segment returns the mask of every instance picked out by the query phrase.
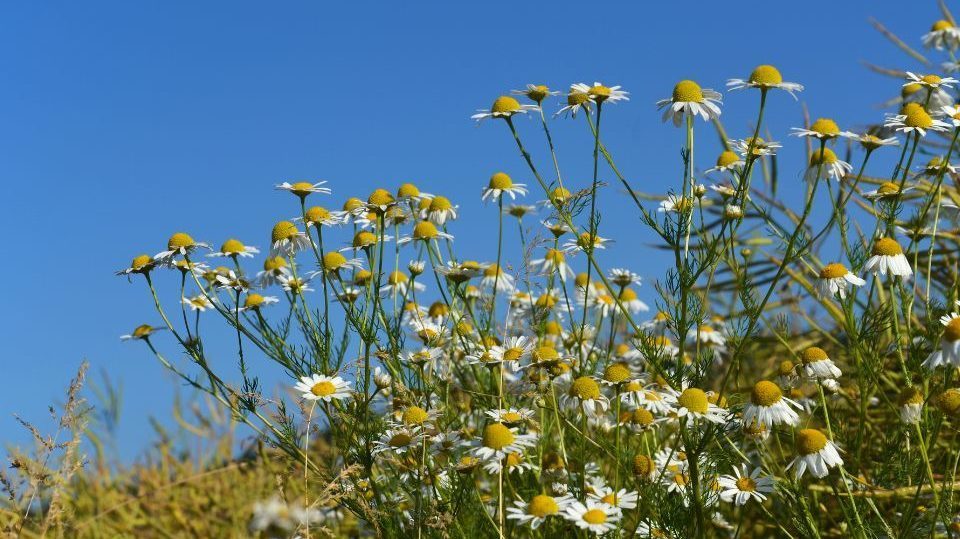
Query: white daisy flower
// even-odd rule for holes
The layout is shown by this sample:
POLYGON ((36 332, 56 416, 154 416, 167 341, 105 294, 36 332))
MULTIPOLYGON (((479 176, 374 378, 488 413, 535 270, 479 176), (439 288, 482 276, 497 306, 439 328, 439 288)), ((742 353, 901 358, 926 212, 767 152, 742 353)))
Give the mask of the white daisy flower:
POLYGON ((727 86, 729 90, 736 90, 750 88, 755 88, 765 91, 776 88, 786 91, 797 100, 795 93, 804 90, 801 84, 789 82, 784 82, 781 74, 777 68, 771 65, 760 65, 755 68, 748 79, 728 79, 727 86))
POLYGON ((254 254, 258 254, 260 250, 255 247, 245 245, 237 239, 229 239, 224 242, 219 251, 207 254, 208 257, 253 257, 254 254))
POLYGON ((907 387, 902 391, 898 397, 899 413, 901 420, 904 424, 915 424, 919 423, 924 402, 923 394, 915 387, 907 387))
POLYGON ((374 442, 373 454, 392 453, 396 455, 402 455, 412 449, 417 449, 421 447, 422 440, 424 436, 419 427, 410 428, 406 427, 398 427, 386 430, 379 440, 374 442))
POLYGON ((295 221, 305 222, 308 229, 310 227, 331 226, 343 224, 347 221, 347 216, 346 212, 338 211, 332 211, 320 206, 314 206, 307 209, 304 216, 299 216, 293 219, 295 221))
POLYGON ((691 387, 685 389, 675 396, 674 411, 679 418, 688 417, 699 420, 703 420, 721 424, 726 422, 727 411, 710 402, 707 394, 701 389, 691 387))
POLYGON ((636 509, 639 497, 638 491, 629 491, 622 488, 617 491, 606 485, 600 484, 593 486, 592 491, 587 494, 587 499, 596 502, 601 502, 621 510, 636 509))
POLYGON ((527 408, 513 408, 489 410, 484 413, 494 421, 508 425, 524 423, 534 418, 535 412, 527 408))
POLYGON ((609 271, 608 278, 613 284, 624 287, 636 284, 638 287, 641 283, 642 277, 639 275, 629 270, 620 268, 614 268, 609 271))
POLYGON ((124 341, 131 340, 147 340, 157 331, 164 330, 168 328, 157 326, 153 326, 146 324, 136 327, 131 334, 128 334, 120 336, 120 340, 124 341))
POLYGON ((271 254, 275 256, 281 254, 289 256, 309 246, 310 244, 309 238, 290 221, 280 221, 273 227, 271 235, 271 254))
POLYGON ((693 211, 696 200, 692 200, 686 196, 679 196, 674 194, 670 194, 659 204, 658 211, 659 212, 687 213, 693 211))
POLYGON ((911 186, 907 186, 901 189, 900 185, 896 183, 887 181, 882 183, 877 189, 863 192, 863 197, 869 200, 874 201, 884 199, 897 197, 904 193, 909 192, 915 188, 911 186))
POLYGON ((956 367, 960 366, 960 314, 956 313, 951 313, 940 318, 941 323, 944 327, 943 334, 941 340, 940 349, 932 352, 924 362, 923 365, 931 371, 942 365, 956 367))
POLYGON ((329 402, 333 400, 342 400, 351 398, 352 394, 350 387, 351 383, 338 376, 333 377, 317 374, 312 374, 314 375, 301 377, 299 382, 294 386, 294 390, 302 393, 302 398, 314 401, 321 400, 325 402, 329 402))
POLYGON ((659 100, 656 104, 658 109, 663 109, 662 121, 672 120, 675 126, 679 126, 686 115, 699 116, 706 122, 718 118, 721 114, 720 104, 722 100, 722 95, 714 90, 702 88, 699 84, 691 80, 682 80, 675 85, 671 98, 659 100))
POLYGON ((589 376, 582 376, 572 381, 562 397, 563 403, 568 409, 577 410, 582 410, 589 416, 599 416, 608 409, 609 401, 601 392, 600 384, 593 378, 589 376))
POLYGON ((949 129, 951 125, 939 120, 934 119, 921 104, 910 102, 903 105, 899 114, 888 116, 883 126, 908 134, 916 132, 921 136, 924 136, 928 130, 935 131, 945 131, 949 129))
POLYGON ((438 195, 429 199, 429 204, 426 204, 421 213, 421 218, 431 221, 437 225, 442 226, 448 221, 456 220, 457 216, 457 210, 458 206, 453 205, 448 198, 438 195))
POLYGON ((299 197, 304 198, 309 195, 314 193, 323 194, 331 194, 332 192, 330 188, 320 187, 328 182, 322 181, 316 183, 312 183, 308 181, 299 181, 294 183, 284 182, 275 186, 276 189, 289 191, 299 197))
POLYGON ((728 141, 732 148, 745 159, 748 157, 756 158, 766 156, 774 155, 777 149, 783 147, 780 143, 773 141, 766 141, 760 137, 755 138, 737 139, 728 141))
POLYGON ((848 287, 853 286, 859 287, 864 285, 865 281, 854 274, 841 264, 837 263, 832 263, 827 265, 820 271, 819 276, 816 282, 817 292, 823 296, 834 297, 838 295, 841 299, 845 298, 848 287))
POLYGON ((629 100, 627 92, 621 89, 620 85, 607 87, 600 82, 594 82, 592 86, 582 83, 578 83, 571 85, 571 90, 575 89, 589 95, 592 102, 599 104, 607 102, 615 103, 619 101, 624 101, 629 100))
POLYGON ((591 232, 582 232, 574 238, 567 239, 563 245, 563 250, 568 253, 572 253, 584 251, 592 246, 592 249, 606 249, 605 245, 611 240, 595 235, 591 238, 591 232))
POLYGON ((718 157, 714 166, 706 170, 705 173, 716 172, 734 172, 740 169, 745 164, 743 158, 734 151, 724 150, 718 157))
POLYGON ((550 517, 562 515, 574 499, 568 495, 556 497, 540 494, 533 497, 528 501, 518 500, 514 502, 514 506, 506 508, 506 519, 517 520, 520 525, 528 525, 532 529, 536 529, 550 517))
POLYGON ((559 95, 560 91, 551 91, 547 86, 543 85, 527 84, 525 89, 521 90, 511 90, 511 94, 516 95, 522 95, 533 101, 539 105, 547 97, 559 95))
POLYGON ((871 151, 884 146, 895 146, 899 145, 898 139, 894 137, 882 138, 869 133, 866 133, 857 135, 855 133, 853 138, 855 138, 866 151, 871 151))
POLYGON ((505 173, 501 172, 496 172, 491 177, 486 188, 482 191, 482 200, 486 201, 488 199, 497 200, 505 193, 509 195, 512 200, 517 196, 523 196, 527 194, 526 185, 521 183, 514 183, 511 177, 505 173))
POLYGON ((818 178, 825 178, 839 181, 852 171, 852 165, 838 158, 834 152, 829 148, 824 147, 814 149, 811 154, 808 166, 805 175, 806 181, 812 181, 818 178))
POLYGON ((843 462, 835 445, 823 433, 816 429, 802 429, 796 435, 796 447, 798 455, 786 468, 795 468, 795 478, 800 479, 808 468, 814 477, 819 478, 825 477, 829 472, 830 468, 841 466, 843 462))
POLYGON ((185 305, 189 306, 191 311, 196 311, 203 312, 214 307, 213 305, 207 297, 203 295, 198 295, 190 298, 185 297, 181 298, 181 302, 185 305))
POLYGON ((193 251, 199 248, 203 248, 210 249, 209 245, 201 242, 197 242, 189 235, 185 233, 179 232, 174 234, 169 238, 166 250, 156 254, 153 259, 166 262, 176 255, 185 256, 189 254, 193 251))
POLYGON ((548 248, 543 258, 530 261, 530 266, 547 275, 557 273, 561 280, 565 282, 568 277, 572 277, 574 273, 567 263, 565 254, 561 249, 548 248))
POLYGON ((398 296, 406 296, 410 290, 421 292, 425 290, 425 285, 414 280, 412 281, 403 271, 394 271, 388 276, 387 283, 381 286, 380 293, 384 295, 389 295, 394 297, 398 296))
POLYGON ((286 291, 294 295, 298 295, 315 290, 309 286, 309 280, 303 278, 295 277, 291 275, 278 276, 278 280, 281 287, 286 291))
POLYGON ((284 257, 280 256, 270 256, 263 262, 263 270, 258 272, 255 279, 259 286, 264 288, 273 285, 280 284, 280 276, 290 276, 290 270, 284 257))
POLYGON ((414 241, 418 241, 429 242, 433 240, 442 240, 453 241, 454 235, 439 231, 434 223, 424 220, 417 223, 414 227, 411 235, 399 238, 398 244, 402 245, 414 241))
POLYGON ((767 381, 760 381, 755 384, 751 392, 750 401, 744 405, 743 419, 744 423, 755 423, 769 427, 773 427, 782 424, 794 426, 799 423, 800 417, 791 407, 802 409, 801 405, 783 395, 782 391, 775 383, 767 381))
POLYGON ((515 290, 515 284, 514 277, 502 270, 498 265, 494 263, 486 267, 483 272, 483 276, 480 282, 481 286, 488 289, 494 289, 496 286, 496 292, 511 293, 515 290))
POLYGON ((594 103, 593 99, 589 92, 589 87, 579 84, 572 84, 567 95, 567 105, 561 108, 554 116, 565 116, 576 117, 576 114, 581 110, 589 111, 590 105, 594 103))
POLYGON ((944 88, 952 88, 953 85, 959 83, 958 79, 951 77, 941 77, 935 74, 919 75, 908 71, 906 74, 907 81, 902 85, 905 86, 912 84, 919 84, 924 87, 933 89, 944 88))
POLYGON ((903 278, 909 278, 913 273, 912 269, 898 242, 894 239, 885 237, 876 240, 872 249, 872 255, 866 262, 863 269, 865 272, 882 275, 889 273, 894 276, 899 276, 903 278))
POLYGON ((818 380, 834 379, 840 377, 842 373, 832 360, 828 356, 826 352, 821 348, 813 346, 805 349, 799 355, 802 363, 801 367, 804 375, 808 378, 818 380))
POLYGON ((641 312, 649 311, 648 305, 638 298, 636 291, 629 287, 623 287, 618 296, 620 303, 630 314, 637 314, 641 312))
POLYGON ((597 502, 589 499, 584 503, 575 500, 565 509, 564 516, 567 520, 575 524, 578 528, 586 530, 597 535, 602 535, 617 528, 617 522, 622 518, 621 510, 602 502, 597 502))
POLYGON ((960 44, 960 30, 953 24, 946 20, 938 20, 932 26, 929 32, 922 36, 922 42, 925 47, 940 50, 946 48, 950 50, 955 50, 960 44))
POLYGON ((811 124, 809 128, 791 128, 792 135, 803 137, 809 137, 816 138, 820 140, 831 140, 840 137, 854 137, 858 136, 852 133, 840 130, 838 126, 832 119, 826 118, 819 118, 811 124))
POLYGON ((482 435, 476 440, 472 454, 483 462, 499 461, 507 457, 511 453, 521 453, 527 448, 536 444, 537 437, 533 434, 520 434, 517 429, 508 427, 502 423, 490 423, 484 427, 482 435))
POLYGON ((774 491, 774 480, 770 477, 763 475, 761 468, 756 467, 748 475, 746 465, 741 468, 734 467, 734 475, 724 475, 719 477, 718 482, 721 489, 720 497, 724 501, 740 506, 745 505, 751 498, 761 503, 766 499, 766 495, 774 491))
POLYGON ((278 297, 268 296, 263 296, 259 294, 248 292, 243 305, 240 309, 242 311, 257 310, 265 306, 279 302, 278 297))
POLYGON ((535 105, 522 105, 514 98, 510 96, 500 96, 495 100, 490 109, 478 109, 477 114, 472 115, 471 118, 479 122, 489 118, 498 118, 509 119, 516 114, 524 114, 529 111, 538 109, 535 105))

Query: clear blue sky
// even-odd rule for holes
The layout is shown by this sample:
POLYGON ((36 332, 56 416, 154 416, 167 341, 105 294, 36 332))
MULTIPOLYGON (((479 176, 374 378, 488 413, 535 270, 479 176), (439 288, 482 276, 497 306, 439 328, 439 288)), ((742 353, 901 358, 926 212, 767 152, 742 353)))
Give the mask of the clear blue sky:
MULTIPOLYGON (((82 358, 125 385, 125 405, 120 427, 121 453, 131 457, 148 441, 148 415, 165 415, 176 387, 142 345, 117 340, 140 322, 158 322, 140 279, 133 286, 112 274, 138 253, 160 251, 169 233, 182 229, 216 245, 231 235, 265 249, 271 223, 295 214, 294 201, 271 187, 287 179, 323 178, 336 192, 324 202, 337 207, 346 197, 410 181, 459 201, 464 215, 452 228, 460 247, 489 260, 495 252, 488 232, 496 211, 480 204, 479 191, 491 173, 500 169, 533 184, 501 123, 475 126, 468 116, 503 92, 534 81, 560 89, 578 81, 624 85, 632 101, 611 107, 604 120, 605 139, 638 189, 660 193, 677 183, 682 132, 660 122, 654 101, 668 96, 675 81, 690 77, 719 90, 729 77, 745 77, 756 63, 778 64, 786 79, 807 85, 802 97, 814 116, 833 116, 848 128, 881 117, 875 106, 898 91, 898 83, 867 72, 860 60, 901 67, 915 67, 866 23, 872 14, 913 44, 940 15, 933 0, 904 9, 902 3, 811 1, 802 3, 765 1, 576 3, 488 2, 471 7, 459 2, 8 2, 0 6, 0 160, 4 207, 0 217, 8 262, 0 265, 6 300, 0 319, 4 348, 4 390, 0 392, 0 440, 24 441, 12 413, 43 421, 47 404, 57 401, 82 358)), ((630 266, 647 279, 642 298, 652 301, 651 281, 663 275, 668 263, 636 251, 639 241, 626 239, 639 225, 612 187, 604 193, 604 231, 620 239, 606 263, 630 266)), ((566 176, 585 185, 590 171, 589 136, 581 118, 555 126, 566 176)), ((801 142, 786 137, 787 127, 801 124, 801 106, 781 93, 772 99, 768 124, 795 160, 785 159, 784 181, 797 180, 801 142)), ((725 94, 725 120, 732 133, 743 135, 756 107, 754 93, 725 94)), ((714 135, 701 128, 700 168, 711 166, 716 147, 714 135)), ((540 158, 544 157, 535 123, 518 123, 540 158)), ((175 355, 170 338, 158 340, 175 355)), ((281 380, 261 369, 268 383, 281 380)), ((227 347, 221 360, 234 362, 227 347)))

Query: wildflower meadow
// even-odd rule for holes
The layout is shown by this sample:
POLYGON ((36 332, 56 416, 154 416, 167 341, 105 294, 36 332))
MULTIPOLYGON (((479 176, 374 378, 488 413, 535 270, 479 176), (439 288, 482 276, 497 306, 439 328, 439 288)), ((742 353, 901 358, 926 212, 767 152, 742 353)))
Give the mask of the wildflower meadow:
POLYGON ((12 537, 639 537, 643 538, 740 537, 960 537, 960 236, 960 173, 957 169, 960 28, 944 4, 940 19, 906 39, 877 26, 902 52, 903 67, 882 69, 891 98, 869 126, 822 116, 789 65, 745 65, 722 81, 682 80, 663 84, 660 102, 639 102, 615 80, 541 81, 502 90, 471 110, 430 112, 459 115, 486 136, 507 141, 502 168, 469 172, 484 213, 464 212, 455 196, 411 182, 385 181, 369 191, 335 178, 275 179, 251 197, 282 196, 289 208, 281 215, 258 214, 255 205, 236 217, 269 223, 258 237, 213 237, 166 220, 170 235, 146 244, 117 270, 116 285, 154 309, 151 319, 133 321, 122 338, 140 359, 158 362, 204 405, 176 408, 201 459, 186 458, 169 446, 144 462, 117 470, 101 462, 82 368, 71 387, 52 437, 33 429, 37 449, 18 451, 2 474, 0 525, 12 537), (675 142, 678 152, 654 157, 674 165, 675 174, 653 186, 621 167, 603 128, 606 119, 637 107, 655 108, 662 117, 659 135, 675 142), (659 253, 667 265, 631 267, 606 254, 612 244, 659 253), (485 260, 458 233, 479 226, 497 254, 485 260), (787 132, 771 132, 765 118, 788 107, 797 123, 787 132), (586 147, 559 146, 553 137, 568 130, 589 134, 586 147), (564 174, 565 161, 588 157, 591 177, 564 174), (750 124, 725 124, 727 109, 746 111, 750 124), (802 170, 784 170, 783 155, 801 156, 802 170), (613 214, 630 216, 630 227, 607 225, 613 214), (266 370, 283 380, 279 389, 263 384, 266 370), (601 192, 616 193, 616 205, 598 200, 601 192))

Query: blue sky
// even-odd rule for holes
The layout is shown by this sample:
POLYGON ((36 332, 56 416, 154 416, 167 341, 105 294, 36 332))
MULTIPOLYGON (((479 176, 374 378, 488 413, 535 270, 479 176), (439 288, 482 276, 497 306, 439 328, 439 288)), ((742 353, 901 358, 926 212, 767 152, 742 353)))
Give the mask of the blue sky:
MULTIPOLYGON (((866 71, 862 59, 894 67, 916 66, 867 24, 872 14, 914 45, 939 15, 933 0, 904 9, 901 3, 810 1, 800 4, 767 1, 603 4, 488 2, 469 8, 466 3, 260 2, 7 2, 0 9, 5 28, 0 37, 0 165, 5 203, 0 222, 9 262, 0 266, 8 300, 0 318, 5 346, 5 388, 0 394, 0 440, 24 441, 12 413, 43 423, 47 404, 58 401, 81 359, 124 385, 125 399, 119 433, 121 454, 132 456, 149 441, 148 415, 166 415, 176 387, 142 345, 117 340, 139 323, 158 322, 142 282, 130 284, 112 274, 138 253, 160 251, 170 233, 181 229, 217 245, 231 235, 265 249, 271 223, 296 214, 294 199, 272 190, 274 183, 299 178, 327 179, 335 194, 323 203, 338 207, 346 197, 413 180, 424 190, 449 196, 461 205, 463 217, 451 227, 461 248, 478 258, 493 259, 496 245, 489 238, 496 210, 479 202, 480 190, 491 173, 500 169, 533 184, 501 122, 475 126, 468 116, 503 92, 536 81, 559 89, 578 81, 621 84, 632 98, 604 113, 604 138, 637 189, 662 193, 679 181, 682 132, 660 122, 654 101, 669 95, 675 81, 689 77, 719 90, 729 77, 746 77, 756 63, 778 64, 786 79, 807 85, 801 99, 815 116, 829 116, 852 128, 882 116, 878 104, 898 92, 898 83, 866 71)), ((602 234, 622 239, 608 254, 607 265, 627 265, 648 279, 642 297, 652 301, 651 281, 663 275, 668 262, 639 249, 648 239, 614 187, 604 191, 602 234)), ((583 187, 590 175, 590 137, 581 118, 554 125, 566 178, 583 187)), ((795 157, 784 159, 783 181, 799 180, 803 143, 786 139, 787 127, 802 124, 801 106, 783 93, 772 98, 768 126, 795 157)), ((756 110, 756 93, 725 94, 724 120, 731 133, 743 136, 756 110)), ((714 133, 698 126, 698 167, 710 167, 717 148, 714 133)), ((534 122, 519 121, 520 129, 545 167, 543 144, 534 122)), ((281 381, 262 361, 260 374, 273 385, 281 381)), ((222 362, 234 361, 225 347, 222 362)))

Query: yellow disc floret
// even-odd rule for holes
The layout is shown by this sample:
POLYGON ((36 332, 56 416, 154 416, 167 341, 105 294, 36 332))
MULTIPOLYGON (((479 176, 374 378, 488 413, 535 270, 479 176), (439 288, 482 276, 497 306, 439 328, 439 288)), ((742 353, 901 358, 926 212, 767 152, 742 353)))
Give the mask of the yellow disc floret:
POLYGON ((314 395, 318 397, 326 397, 331 395, 336 392, 336 386, 332 382, 324 380, 319 382, 315 384, 310 388, 310 392, 314 395))
POLYGON ((548 516, 557 514, 559 511, 559 507, 554 498, 546 495, 538 495, 533 497, 527 505, 527 513, 532 516, 540 518, 544 518, 548 516))
POLYGON ((816 429, 802 429, 797 433, 796 440, 796 446, 797 450, 800 455, 808 455, 816 453, 820 451, 826 447, 828 441, 825 435, 820 431, 816 429))
POLYGON ((491 189, 504 190, 513 187, 513 183, 511 177, 505 173, 501 172, 496 172, 491 177, 487 186, 491 189))
POLYGON ((768 407, 779 402, 782 398, 782 392, 778 386, 774 383, 769 381, 761 381, 756 383, 751 393, 751 401, 754 405, 768 407))
POLYGON ((896 240, 885 237, 876 240, 872 249, 872 255, 877 256, 893 256, 902 255, 903 253, 902 249, 896 240))
POLYGON ((911 102, 904 105, 899 113, 903 116, 903 124, 908 127, 927 129, 933 125, 933 119, 921 104, 911 102))
POLYGON ((191 236, 185 233, 180 232, 172 234, 168 241, 168 250, 174 251, 182 249, 188 249, 194 246, 195 242, 191 236))
POLYGON ((709 410, 709 402, 705 392, 697 388, 688 388, 681 393, 677 400, 678 404, 683 407, 692 412, 704 414, 709 410))
POLYGON ((801 352, 799 355, 801 360, 804 364, 808 364, 828 359, 828 355, 822 348, 816 347, 809 347, 801 352))
POLYGON ((672 94, 672 100, 675 102, 690 102, 701 103, 704 98, 701 86, 692 80, 682 80, 675 85, 672 94))
POLYGON ((835 279, 844 277, 849 271, 843 264, 837 263, 830 263, 821 270, 819 275, 821 279, 835 279))
POLYGON ((611 383, 618 384, 629 380, 631 374, 629 369, 625 363, 613 363, 606 368, 604 372, 604 380, 611 383))
POLYGON ((600 388, 596 381, 590 377, 586 376, 583 376, 578 378, 571 384, 569 392, 570 396, 576 397, 582 400, 594 400, 600 398, 600 388))
POLYGON ((960 317, 953 317, 945 326, 943 334, 943 339, 950 343, 960 340, 960 317))
POLYGON ((749 82, 755 85, 763 87, 771 87, 776 86, 782 83, 783 79, 781 74, 777 68, 771 65, 760 65, 754 69, 749 78, 749 82))
POLYGON ((274 243, 284 240, 289 240, 296 237, 299 233, 299 231, 293 223, 288 221, 279 221, 273 228, 271 235, 271 242, 274 243))
POLYGON ((507 427, 501 423, 493 423, 485 426, 482 437, 482 442, 485 447, 496 450, 500 450, 512 444, 515 439, 513 432, 507 427))
POLYGON ((515 98, 508 96, 499 96, 494 102, 490 109, 492 113, 508 116, 521 110, 521 105, 515 98))

